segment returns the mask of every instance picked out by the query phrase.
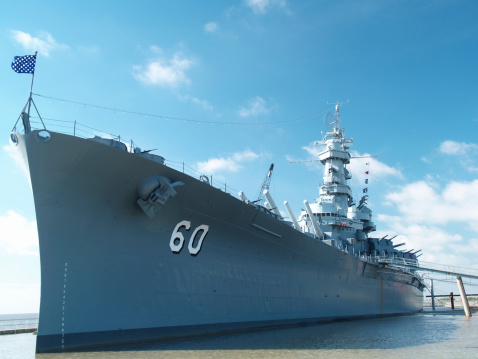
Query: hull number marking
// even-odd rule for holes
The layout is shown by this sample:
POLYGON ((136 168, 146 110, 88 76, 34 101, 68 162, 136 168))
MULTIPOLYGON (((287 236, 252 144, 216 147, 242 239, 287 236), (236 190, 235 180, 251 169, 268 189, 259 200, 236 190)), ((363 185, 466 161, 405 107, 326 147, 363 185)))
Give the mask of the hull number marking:
MULTIPOLYGON (((203 224, 195 228, 189 240, 188 248, 189 252, 192 256, 196 256, 201 249, 203 241, 209 230, 209 226, 203 224), (202 232, 198 240, 196 242, 196 238, 199 232, 202 232)), ((170 241, 170 247, 173 253, 179 253, 182 249, 184 245, 185 239, 183 234, 180 230, 183 226, 187 232, 191 227, 190 221, 184 220, 176 225, 172 234, 170 241)))

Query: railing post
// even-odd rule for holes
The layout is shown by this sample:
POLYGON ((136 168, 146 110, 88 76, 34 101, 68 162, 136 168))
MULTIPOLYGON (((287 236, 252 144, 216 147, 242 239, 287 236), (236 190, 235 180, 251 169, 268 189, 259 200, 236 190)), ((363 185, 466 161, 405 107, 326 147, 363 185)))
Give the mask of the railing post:
POLYGON ((432 304, 432 310, 435 311, 435 301, 434 292, 433 279, 430 278, 430 289, 432 304))
POLYGON ((451 291, 449 296, 452 310, 454 310, 454 298, 453 291, 452 293, 451 291))

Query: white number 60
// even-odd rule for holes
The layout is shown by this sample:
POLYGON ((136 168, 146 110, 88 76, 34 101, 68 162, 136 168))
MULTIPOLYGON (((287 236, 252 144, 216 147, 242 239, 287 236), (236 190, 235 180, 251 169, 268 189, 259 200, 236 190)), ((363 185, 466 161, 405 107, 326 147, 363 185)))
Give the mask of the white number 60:
MULTIPOLYGON (((195 229, 192 234, 189 241, 188 249, 191 255, 196 256, 201 249, 203 241, 209 229, 209 226, 202 224, 195 229), (199 231, 203 231, 196 245, 194 246, 195 239, 199 231)), ((170 242, 170 247, 173 253, 179 253, 182 249, 185 241, 184 236, 182 232, 180 232, 181 227, 185 227, 186 231, 190 230, 191 225, 190 221, 184 220, 176 225, 171 237, 170 242)))

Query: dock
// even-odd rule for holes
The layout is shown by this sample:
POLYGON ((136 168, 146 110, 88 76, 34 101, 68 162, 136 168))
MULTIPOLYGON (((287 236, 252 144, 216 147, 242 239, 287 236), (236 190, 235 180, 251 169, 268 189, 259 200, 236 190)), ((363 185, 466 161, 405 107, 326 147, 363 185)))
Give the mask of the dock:
POLYGON ((36 333, 38 326, 38 318, 15 318, 11 319, 0 319, 0 335, 4 335, 26 333, 36 333))
POLYGON ((0 335, 18 334, 25 333, 35 333, 37 332, 37 328, 24 328, 22 329, 12 329, 0 330, 0 335))
MULTIPOLYGON (((379 264, 385 267, 396 267, 414 271, 419 271, 431 273, 438 273, 456 277, 456 280, 458 287, 464 312, 466 317, 471 317, 472 315, 466 292, 463 284, 462 277, 472 280, 478 280, 478 269, 465 268, 426 262, 419 262, 416 260, 401 258, 378 257, 377 260, 379 264)), ((429 287, 431 295, 426 297, 431 297, 433 311, 435 308, 435 297, 449 297, 450 299, 452 309, 454 309, 454 296, 458 296, 452 292, 448 295, 434 295, 433 279, 430 279, 430 285, 429 287)))

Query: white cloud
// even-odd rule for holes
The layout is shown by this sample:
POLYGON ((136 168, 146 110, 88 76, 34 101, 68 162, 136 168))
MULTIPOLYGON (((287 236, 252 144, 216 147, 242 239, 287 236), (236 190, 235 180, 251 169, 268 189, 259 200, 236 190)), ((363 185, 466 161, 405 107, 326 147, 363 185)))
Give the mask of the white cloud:
POLYGON ((11 30, 10 32, 13 38, 17 43, 21 44, 26 51, 32 51, 30 52, 38 51, 38 53, 48 57, 51 51, 68 48, 68 46, 57 42, 52 35, 47 32, 40 32, 36 38, 30 34, 17 30, 11 30))
POLYGON ((205 100, 201 100, 196 97, 191 97, 191 101, 206 110, 211 111, 214 109, 212 105, 208 102, 205 100))
POLYGON ((163 50, 159 47, 155 45, 151 45, 149 49, 150 49, 150 51, 158 55, 159 57, 159 55, 163 55, 163 50))
POLYGON ((204 31, 208 33, 214 33, 218 31, 219 29, 219 25, 215 22, 208 22, 204 27, 204 31))
POLYGON ((221 171, 236 172, 243 168, 242 163, 253 161, 261 156, 249 150, 244 151, 235 153, 228 157, 212 158, 207 161, 203 162, 198 162, 197 167, 198 171, 205 174, 214 174, 221 171))
MULTIPOLYGON (((24 168, 23 164, 24 162, 21 156, 20 151, 17 151, 15 150, 13 145, 7 145, 2 148, 13 160, 14 160, 15 164, 22 168, 24 168)), ((10 143, 11 144, 12 144, 11 140, 10 143)))
POLYGON ((478 180, 471 182, 451 182, 446 185, 441 192, 438 192, 434 185, 423 181, 414 182, 403 187, 399 190, 386 195, 386 199, 401 212, 405 221, 424 224, 442 225, 453 222, 462 224, 471 229, 475 226, 478 230, 478 214, 478 180))
POLYGON ((368 178, 371 184, 382 179, 386 177, 394 177, 400 179, 404 179, 403 175, 397 168, 391 167, 380 161, 371 155, 367 153, 361 154, 353 150, 351 153, 352 158, 348 168, 351 173, 355 181, 363 183, 366 178, 368 178), (370 174, 366 174, 367 171, 370 174))
POLYGON ((189 58, 184 57, 181 53, 176 53, 171 59, 159 58, 152 60, 145 66, 139 65, 133 67, 134 77, 141 82, 151 85, 155 85, 163 87, 167 87, 176 88, 184 84, 190 84, 191 80, 187 77, 186 72, 188 70, 194 65, 195 61, 189 58))
POLYGON ((462 182, 454 181, 441 188, 434 183, 430 184, 424 181, 414 182, 386 195, 386 200, 400 212, 395 216, 379 214, 376 218, 384 225, 379 225, 383 232, 392 234, 397 233, 401 234, 393 241, 396 243, 405 242, 407 249, 423 249, 423 256, 419 259, 426 262, 438 263, 462 267, 478 267, 473 255, 478 248, 478 238, 476 238, 478 231, 478 180, 470 182, 462 182))
POLYGON ((260 96, 256 96, 256 97, 250 100, 247 106, 243 107, 240 108, 238 112, 240 117, 244 117, 245 118, 249 117, 253 117, 264 114, 267 114, 272 110, 266 106, 266 101, 262 98, 260 96))
POLYGON ((286 5, 286 1, 284 0, 244 0, 245 5, 250 8, 251 8, 254 13, 257 14, 264 14, 271 8, 276 6, 280 8, 285 9, 286 5))
POLYGON ((452 246, 464 240, 460 234, 451 234, 440 227, 420 224, 414 221, 403 220, 405 219, 401 216, 395 216, 379 214, 376 219, 388 224, 386 225, 395 232, 400 234, 394 242, 399 243, 403 241, 408 245, 409 249, 413 249, 417 250, 426 248, 427 252, 437 252, 443 250, 446 246, 450 245, 452 246))
MULTIPOLYGON (((471 267, 476 264, 471 260, 468 260, 464 253, 468 253, 471 249, 470 244, 470 240, 463 238, 461 234, 452 233, 439 226, 432 226, 421 224, 415 221, 410 222, 402 216, 378 215, 377 219, 388 226, 388 234, 397 233, 401 234, 394 239, 395 244, 403 243, 407 244, 399 249, 404 250, 422 250, 420 259, 421 261, 451 265, 463 267, 471 267), (468 250, 464 251, 466 247, 468 250)), ((478 240, 475 240, 475 246, 477 246, 478 240)))
POLYGON ((475 154, 478 149, 478 144, 460 142, 450 141, 452 140, 448 140, 443 142, 442 142, 439 147, 440 152, 445 154, 452 155, 460 155, 475 154))
POLYGON ((420 159, 421 161, 427 164, 431 164, 432 163, 431 161, 428 157, 424 156, 423 155, 420 159))
POLYGON ((4 249, 7 253, 19 255, 38 255, 38 238, 36 221, 29 222, 26 218, 15 212, 10 210, 4 215, 0 217, 0 248, 4 249))
POLYGON ((187 95, 179 95, 178 93, 178 97, 182 100, 185 101, 189 101, 197 105, 203 109, 208 111, 212 111, 215 109, 214 108, 208 101, 199 99, 199 98, 193 96, 187 95))
POLYGON ((234 153, 232 157, 234 160, 239 162, 250 161, 254 160, 260 157, 259 155, 249 150, 244 150, 246 151, 234 153))
POLYGON ((31 181, 29 173, 29 170, 27 165, 23 159, 20 151, 16 150, 13 146, 9 145, 3 147, 3 150, 13 159, 15 164, 24 171, 29 182, 31 188, 31 181))
POLYGON ((478 165, 476 159, 478 152, 478 144, 472 143, 459 142, 448 140, 442 142, 439 147, 440 153, 451 156, 456 156, 459 164, 469 172, 478 172, 478 165))

